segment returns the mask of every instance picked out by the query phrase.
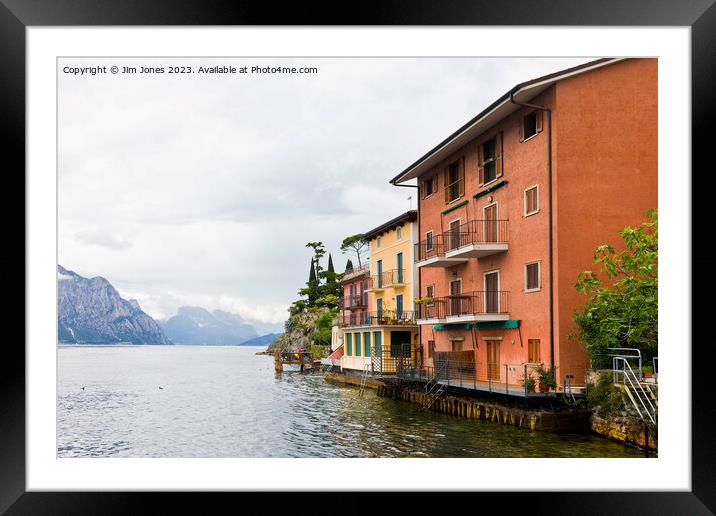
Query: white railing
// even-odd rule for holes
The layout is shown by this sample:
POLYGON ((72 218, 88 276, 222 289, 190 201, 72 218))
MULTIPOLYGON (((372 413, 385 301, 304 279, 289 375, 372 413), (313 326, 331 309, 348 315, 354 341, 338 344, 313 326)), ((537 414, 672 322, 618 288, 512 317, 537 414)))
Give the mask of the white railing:
POLYGON ((628 361, 628 357, 620 356, 613 356, 613 365, 614 383, 624 385, 628 395, 641 419, 646 421, 646 417, 654 424, 656 424, 657 414, 656 406, 652 402, 649 395, 651 391, 641 383, 639 378, 634 371, 628 361))

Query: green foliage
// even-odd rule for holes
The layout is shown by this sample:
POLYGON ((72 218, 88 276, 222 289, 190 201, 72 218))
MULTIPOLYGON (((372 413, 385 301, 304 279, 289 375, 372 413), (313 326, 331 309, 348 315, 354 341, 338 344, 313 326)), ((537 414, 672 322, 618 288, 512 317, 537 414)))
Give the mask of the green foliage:
POLYGON ((352 261, 349 259, 348 259, 346 264, 345 269, 346 272, 350 272, 353 271, 354 267, 352 261))
POLYGON ((364 240, 362 234, 355 234, 345 238, 342 243, 340 249, 344 254, 348 252, 354 253, 358 260, 359 268, 362 268, 362 254, 366 252, 369 244, 368 241, 364 240))
POLYGON ((324 346, 330 346, 331 342, 332 334, 333 319, 338 312, 331 310, 318 317, 315 324, 317 330, 311 334, 310 339, 316 344, 324 346))
POLYGON ((536 386, 536 382, 534 378, 528 376, 526 379, 524 379, 522 383, 525 388, 528 392, 532 392, 534 391, 536 386))
POLYGON ((587 403, 591 410, 599 406, 600 412, 609 413, 621 412, 624 408, 624 393, 613 384, 613 373, 606 371, 599 374, 596 386, 592 384, 588 385, 587 403))
POLYGON ((557 385, 555 377, 554 372, 550 370, 547 370, 541 367, 539 367, 535 370, 539 377, 539 383, 553 389, 556 389, 557 385))
POLYGON ((637 228, 626 227, 619 232, 626 244, 625 251, 616 251, 611 245, 601 245, 594 251, 594 264, 601 266, 601 275, 591 271, 585 271, 579 274, 575 288, 588 296, 586 305, 575 313, 573 317, 578 331, 569 338, 578 338, 584 343, 592 361, 592 367, 601 368, 610 367, 609 347, 627 347, 640 349, 646 362, 657 355, 658 343, 658 227, 656 210, 648 210, 647 221, 637 228))
MULTIPOLYGON (((310 351, 316 359, 324 358, 329 355, 328 350, 331 348, 324 345, 316 344, 310 344, 307 351, 310 351)), ((330 347, 330 339, 328 344, 330 347)))

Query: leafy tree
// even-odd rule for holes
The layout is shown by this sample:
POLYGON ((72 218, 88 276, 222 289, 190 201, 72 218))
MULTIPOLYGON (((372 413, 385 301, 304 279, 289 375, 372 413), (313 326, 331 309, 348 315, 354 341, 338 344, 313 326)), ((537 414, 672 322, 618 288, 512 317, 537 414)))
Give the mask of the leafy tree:
POLYGON ((585 344, 594 368, 609 367, 611 363, 608 348, 619 347, 639 348, 646 362, 658 353, 658 226, 656 210, 648 210, 646 221, 636 228, 627 227, 619 232, 626 245, 624 251, 616 251, 611 245, 601 245, 594 251, 594 264, 601 266, 601 276, 592 271, 584 271, 578 275, 576 289, 589 297, 584 308, 575 311, 574 318, 578 331, 569 338, 578 338, 585 344))
POLYGON ((368 242, 364 240, 362 234, 354 234, 356 235, 349 236, 344 239, 341 245, 340 249, 344 254, 350 252, 355 254, 357 258, 359 266, 359 269, 362 268, 362 254, 368 251, 368 242))

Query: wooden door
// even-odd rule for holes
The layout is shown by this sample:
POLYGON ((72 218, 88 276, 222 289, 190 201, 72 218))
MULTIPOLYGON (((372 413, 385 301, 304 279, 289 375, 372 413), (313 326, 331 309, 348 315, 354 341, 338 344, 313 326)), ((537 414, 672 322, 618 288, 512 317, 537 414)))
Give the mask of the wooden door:
POLYGON ((499 380, 500 376, 500 341, 488 341, 487 344, 488 366, 488 377, 492 380, 499 380))
POLYGON ((492 204, 494 205, 489 206, 484 209, 485 238, 485 242, 498 242, 498 237, 497 204, 492 204))
POLYGON ((452 221, 449 226, 449 250, 457 249, 460 245, 460 220, 452 221))
POLYGON ((450 282, 450 300, 449 315, 454 316, 461 314, 461 280, 455 280, 450 282))
POLYGON ((499 272, 485 273, 485 313, 499 313, 500 310, 499 305, 499 272))

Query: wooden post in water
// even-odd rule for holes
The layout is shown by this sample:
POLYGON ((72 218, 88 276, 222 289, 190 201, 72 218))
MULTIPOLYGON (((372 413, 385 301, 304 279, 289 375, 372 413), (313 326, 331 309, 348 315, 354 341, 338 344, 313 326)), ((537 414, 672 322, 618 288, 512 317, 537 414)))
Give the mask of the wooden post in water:
POLYGON ((278 372, 282 372, 282 368, 281 351, 280 349, 276 349, 274 352, 274 356, 275 370, 278 372))

